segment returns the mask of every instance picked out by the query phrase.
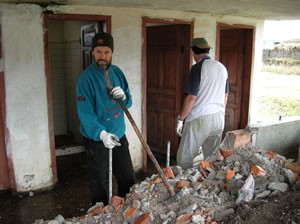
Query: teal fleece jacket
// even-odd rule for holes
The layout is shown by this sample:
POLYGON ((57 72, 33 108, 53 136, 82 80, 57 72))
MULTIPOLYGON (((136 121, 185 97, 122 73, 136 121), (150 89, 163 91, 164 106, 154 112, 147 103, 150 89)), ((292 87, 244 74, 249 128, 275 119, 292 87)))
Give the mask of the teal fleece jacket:
MULTIPOLYGON (((80 75, 77 81, 76 95, 77 97, 77 110, 80 122, 80 132, 85 137, 96 141, 100 141, 100 133, 104 130, 107 132, 115 134, 120 138, 124 136, 126 127, 125 126, 124 113, 117 100, 113 100, 109 94, 108 91, 105 80, 104 73, 101 67, 94 61, 91 65, 86 68, 80 75)), ((111 64, 108 70, 111 82, 113 87, 119 86, 124 90, 126 97, 124 103, 127 108, 131 107, 132 104, 132 100, 128 85, 126 78, 120 68, 111 64)))

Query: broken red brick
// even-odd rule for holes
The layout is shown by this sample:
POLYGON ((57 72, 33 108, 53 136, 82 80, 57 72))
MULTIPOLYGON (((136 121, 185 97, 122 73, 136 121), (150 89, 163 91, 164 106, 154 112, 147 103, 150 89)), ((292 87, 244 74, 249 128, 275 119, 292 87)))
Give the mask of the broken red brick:
POLYGON ((221 153, 224 158, 226 158, 230 156, 233 152, 233 149, 228 149, 230 150, 221 150, 221 153))
POLYGON ((236 130, 227 132, 223 141, 221 145, 221 152, 224 157, 225 158, 232 154, 232 150, 248 144, 251 143, 252 137, 252 133, 244 130, 244 129, 240 130, 236 130))
POLYGON ((124 198, 117 196, 112 196, 111 201, 111 206, 115 208, 116 210, 121 208, 123 207, 125 202, 124 203, 124 198))
POLYGON ((210 163, 206 161, 201 161, 200 164, 203 170, 205 170, 207 167, 211 167, 212 166, 211 163, 210 163))
POLYGON ((267 173, 264 169, 257 165, 253 165, 251 168, 251 172, 253 175, 254 176, 263 176, 267 173))
POLYGON ((190 186, 190 181, 184 180, 180 180, 182 181, 178 181, 176 184, 176 186, 178 189, 182 189, 181 188, 190 186))
POLYGON ((298 174, 299 176, 300 174, 300 164, 298 163, 291 163, 287 165, 287 168, 293 171, 293 172, 298 174))
POLYGON ((233 149, 235 149, 241 146, 246 145, 250 143, 251 143, 251 139, 252 135, 251 132, 246 131, 243 129, 241 130, 235 130, 230 132, 231 137, 233 141, 233 149))
POLYGON ((128 208, 127 209, 124 214, 125 219, 129 219, 133 217, 134 216, 136 212, 136 208, 130 207, 128 208))
POLYGON ((277 153, 270 150, 265 153, 269 156, 269 159, 275 159, 277 157, 277 153))
POLYGON ((160 183, 161 181, 160 177, 159 176, 155 178, 152 182, 154 184, 160 183))
POLYGON ((99 206, 100 207, 97 207, 88 213, 89 216, 94 216, 98 215, 103 212, 103 208, 99 206))
POLYGON ((184 224, 189 223, 190 220, 192 215, 191 213, 186 213, 188 214, 181 215, 181 216, 177 218, 176 223, 177 224, 184 224))
POLYGON ((149 213, 146 213, 141 215, 135 220, 134 224, 151 224, 151 221, 149 213))
POLYGON ((231 185, 229 183, 225 183, 224 186, 225 189, 229 191, 232 189, 231 185))
POLYGON ((172 169, 170 168, 172 167, 167 166, 164 170, 164 174, 166 177, 166 178, 170 179, 175 177, 175 176, 172 169))
POLYGON ((232 179, 234 177, 235 173, 235 171, 233 170, 227 170, 226 177, 226 179, 227 181, 232 179))

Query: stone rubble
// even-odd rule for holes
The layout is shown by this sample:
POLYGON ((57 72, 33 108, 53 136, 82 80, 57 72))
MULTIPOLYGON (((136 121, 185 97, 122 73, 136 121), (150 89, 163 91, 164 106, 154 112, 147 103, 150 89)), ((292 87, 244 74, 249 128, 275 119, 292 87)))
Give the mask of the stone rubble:
POLYGON ((113 196, 111 205, 105 206, 101 203, 98 203, 87 211, 86 215, 79 217, 75 217, 66 219, 59 214, 54 220, 35 220, 34 224, 91 224, 95 223, 112 224, 165 224, 172 223, 181 224, 185 223, 212 224, 221 223, 229 215, 234 213, 237 207, 250 201, 278 194, 287 191, 300 190, 300 173, 298 173, 299 165, 288 160, 283 156, 271 151, 267 151, 250 145, 238 145, 236 148, 224 147, 224 143, 217 152, 205 161, 201 161, 196 167, 185 170, 178 166, 174 166, 163 169, 170 185, 174 190, 176 194, 172 198, 158 174, 154 174, 143 181, 132 186, 131 190, 124 199, 117 196, 113 196), (296 168, 292 169, 291 164, 296 168))

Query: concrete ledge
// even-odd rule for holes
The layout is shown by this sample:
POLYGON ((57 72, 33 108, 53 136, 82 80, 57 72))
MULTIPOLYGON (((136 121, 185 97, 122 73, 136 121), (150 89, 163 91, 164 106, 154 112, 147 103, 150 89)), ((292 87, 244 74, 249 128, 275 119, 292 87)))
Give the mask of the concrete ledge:
POLYGON ((80 145, 78 146, 73 146, 61 149, 59 148, 56 149, 56 156, 60 156, 74 154, 78 153, 85 152, 85 150, 84 146, 80 145))
POLYGON ((289 155, 293 155, 297 156, 298 150, 300 143, 300 117, 292 117, 294 118, 285 119, 280 121, 264 123, 250 124, 246 129, 254 133, 253 144, 266 150, 271 150, 285 156, 289 155))

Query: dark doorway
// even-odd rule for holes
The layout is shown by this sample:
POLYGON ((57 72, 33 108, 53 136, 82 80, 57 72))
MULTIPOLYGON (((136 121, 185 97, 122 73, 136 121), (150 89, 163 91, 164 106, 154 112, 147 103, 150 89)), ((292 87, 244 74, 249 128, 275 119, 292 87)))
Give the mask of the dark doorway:
POLYGON ((56 14, 44 15, 44 29, 45 57, 47 84, 47 92, 50 141, 53 175, 56 179, 56 156, 82 152, 84 148, 82 145, 82 137, 79 132, 79 121, 77 116, 75 91, 77 79, 83 69, 91 62, 90 53, 90 46, 91 38, 98 32, 102 30, 107 32, 111 32, 111 17, 107 16, 56 14))

